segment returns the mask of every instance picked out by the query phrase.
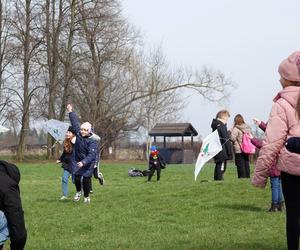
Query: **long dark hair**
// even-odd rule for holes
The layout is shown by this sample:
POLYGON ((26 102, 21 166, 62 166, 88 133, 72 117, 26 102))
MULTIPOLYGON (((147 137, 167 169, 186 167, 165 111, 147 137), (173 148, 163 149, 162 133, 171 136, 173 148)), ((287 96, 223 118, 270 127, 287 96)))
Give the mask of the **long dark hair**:
POLYGON ((239 125, 241 125, 245 123, 243 118, 241 114, 237 114, 234 119, 234 126, 239 125))

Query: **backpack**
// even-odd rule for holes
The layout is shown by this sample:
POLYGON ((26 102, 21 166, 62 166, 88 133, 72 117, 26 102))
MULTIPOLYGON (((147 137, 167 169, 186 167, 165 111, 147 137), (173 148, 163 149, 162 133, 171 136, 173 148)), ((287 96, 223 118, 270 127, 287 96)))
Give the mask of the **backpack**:
POLYGON ((128 176, 133 177, 142 177, 144 176, 142 171, 138 169, 132 168, 130 170, 129 168, 128 175, 128 176))
POLYGON ((251 142, 250 134, 249 133, 245 133, 245 132, 238 128, 243 134, 242 139, 242 143, 240 144, 239 142, 240 147, 242 152, 246 154, 254 154, 256 149, 256 148, 251 142))

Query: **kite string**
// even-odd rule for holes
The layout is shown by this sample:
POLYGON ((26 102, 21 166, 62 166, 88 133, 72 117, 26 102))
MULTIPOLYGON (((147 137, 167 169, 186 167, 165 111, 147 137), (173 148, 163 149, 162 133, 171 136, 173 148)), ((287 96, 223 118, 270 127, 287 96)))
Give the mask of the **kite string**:
POLYGON ((226 144, 230 139, 228 138, 219 138, 224 140, 226 141, 222 144, 220 145, 222 146, 226 144))

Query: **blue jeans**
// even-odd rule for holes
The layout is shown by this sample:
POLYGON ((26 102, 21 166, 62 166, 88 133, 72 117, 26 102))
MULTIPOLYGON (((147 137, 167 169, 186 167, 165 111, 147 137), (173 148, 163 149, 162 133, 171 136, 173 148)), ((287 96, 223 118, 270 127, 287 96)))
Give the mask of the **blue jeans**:
POLYGON ((281 178, 279 177, 270 177, 271 186, 272 198, 272 203, 278 203, 283 201, 282 194, 281 182, 281 178))
POLYGON ((2 244, 3 246, 5 242, 9 237, 9 232, 8 230, 6 217, 2 211, 0 211, 0 247, 2 244))
POLYGON ((68 171, 64 169, 62 179, 62 191, 64 196, 67 196, 68 194, 68 180, 71 175, 72 174, 68 171))

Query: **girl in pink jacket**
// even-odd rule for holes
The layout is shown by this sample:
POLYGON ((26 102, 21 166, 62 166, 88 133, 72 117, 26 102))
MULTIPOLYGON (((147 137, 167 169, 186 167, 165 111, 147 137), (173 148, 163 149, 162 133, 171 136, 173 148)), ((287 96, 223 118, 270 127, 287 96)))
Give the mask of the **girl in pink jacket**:
MULTIPOLYGON (((271 193, 272 201, 270 209, 267 211, 272 212, 282 211, 283 209, 283 205, 284 203, 282 195, 281 180, 281 174, 274 163, 269 170, 269 174, 271 187, 271 193)), ((258 148, 259 149, 263 148, 262 147, 263 143, 262 139, 253 137, 250 142, 258 148)), ((255 124, 258 125, 261 130, 265 132, 267 125, 266 123, 257 119, 254 119, 255 124)))
POLYGON ((265 187, 267 182, 269 171, 273 163, 277 160, 276 165, 281 174, 282 187, 286 208, 286 218, 287 244, 289 250, 296 249, 298 250, 300 230, 299 222, 300 216, 300 155, 288 151, 284 146, 287 139, 294 136, 300 136, 300 101, 299 97, 300 91, 300 50, 290 55, 287 59, 283 60, 279 66, 280 82, 283 88, 274 99, 274 103, 272 107, 265 135, 265 139, 257 160, 254 176, 252 181, 255 186, 260 187, 265 187))

